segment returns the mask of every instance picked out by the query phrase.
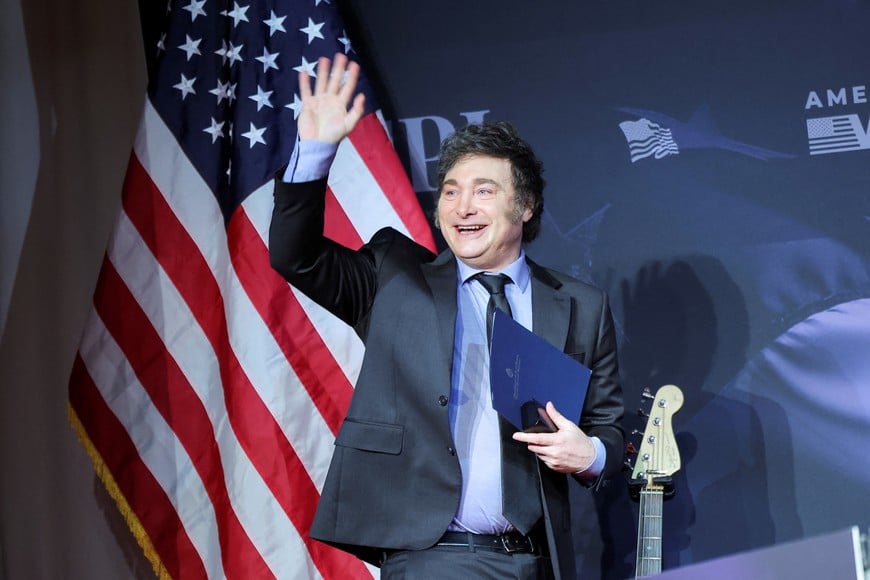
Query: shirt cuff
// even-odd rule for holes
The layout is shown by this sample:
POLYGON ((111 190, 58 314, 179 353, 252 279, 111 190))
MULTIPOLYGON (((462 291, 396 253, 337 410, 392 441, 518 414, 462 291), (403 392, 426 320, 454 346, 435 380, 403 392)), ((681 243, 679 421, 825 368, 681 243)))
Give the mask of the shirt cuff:
POLYGON ((298 183, 318 180, 327 176, 338 149, 338 144, 312 140, 297 141, 282 179, 285 183, 298 183))
POLYGON ((590 465, 575 472, 576 475, 585 479, 591 479, 596 477, 601 474, 605 466, 606 460, 606 449, 601 441, 598 437, 592 436, 590 439, 595 449, 595 457, 590 465))

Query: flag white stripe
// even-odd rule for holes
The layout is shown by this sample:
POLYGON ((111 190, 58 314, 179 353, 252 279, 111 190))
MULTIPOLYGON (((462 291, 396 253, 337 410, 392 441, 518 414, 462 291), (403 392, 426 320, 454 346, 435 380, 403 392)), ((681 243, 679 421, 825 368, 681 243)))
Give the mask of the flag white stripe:
MULTIPOLYGON (((310 321, 323 340, 334 359, 347 377, 350 384, 354 385, 360 369, 364 352, 363 343, 352 328, 325 309, 318 305, 305 295, 291 286, 294 295, 310 321)), ((268 247, 268 233, 273 205, 273 184, 269 183, 261 187, 245 199, 242 205, 249 219, 263 241, 268 247)))
POLYGON ((231 343, 242 367, 251 379, 253 386, 292 444, 304 443, 305 448, 295 450, 317 489, 321 488, 333 449, 333 435, 282 352, 259 314, 253 307, 230 264, 222 216, 212 193, 184 156, 168 129, 150 106, 146 106, 144 139, 137 139, 136 152, 145 151, 147 160, 140 158, 151 178, 162 192, 183 192, 164 196, 173 211, 199 249, 209 248, 205 257, 223 296, 231 343), (246 344, 258 344, 262 350, 249 349, 246 344), (308 424, 296 420, 301 417, 312 417, 308 424), (217 228, 212 227, 215 221, 222 225, 217 228), (264 361, 272 361, 268 368, 264 361))
POLYGON ((329 174, 328 183, 334 195, 363 241, 368 241, 380 229, 386 226, 391 226, 407 236, 412 237, 393 207, 366 166, 350 139, 344 139, 340 144, 336 157, 329 174))
MULTIPOLYGON (((227 272, 229 264, 226 232, 224 228, 224 219, 213 193, 192 166, 174 136, 154 109, 150 99, 146 99, 144 114, 134 146, 136 156, 185 228, 213 272, 227 272)), ((219 284, 224 276, 216 276, 219 284)))
MULTIPOLYGON (((242 526, 272 571, 280 578, 299 566, 298 558, 305 558, 312 574, 315 569, 301 538, 241 446, 232 429, 225 428, 227 412, 220 386, 219 363, 208 339, 197 324, 182 297, 148 249, 133 225, 122 212, 113 242, 109 249, 109 258, 152 323, 170 354, 203 404, 212 426, 211 436, 215 437, 220 455, 230 502, 242 526)), ((175 492, 160 481, 168 495, 175 492)), ((193 464, 186 455, 183 462, 193 464)), ((255 335, 252 329, 248 336, 255 335)))
POLYGON ((172 430, 154 406, 149 396, 140 383, 121 350, 103 323, 95 308, 88 319, 80 349, 80 355, 89 374, 107 405, 126 429, 141 459, 165 491, 193 545, 202 560, 209 578, 224 578, 215 512, 200 477, 190 464, 189 457, 172 430))
POLYGON ((234 285, 225 304, 231 344, 243 370, 296 453, 319 493, 324 482, 333 450, 333 434, 309 396, 303 384, 285 357, 280 347, 241 287, 234 285))

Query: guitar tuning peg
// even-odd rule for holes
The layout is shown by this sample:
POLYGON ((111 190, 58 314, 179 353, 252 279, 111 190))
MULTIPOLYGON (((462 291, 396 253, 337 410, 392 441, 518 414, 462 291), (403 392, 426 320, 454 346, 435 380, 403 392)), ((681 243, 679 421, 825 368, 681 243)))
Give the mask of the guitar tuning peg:
POLYGON ((650 387, 644 387, 642 394, 642 398, 647 399, 654 399, 654 396, 649 388, 650 387))
POLYGON ((630 454, 635 454, 638 452, 637 451, 632 442, 628 442, 626 445, 626 452, 630 454))
POLYGON ((637 429, 633 429, 631 432, 631 435, 635 436, 644 434, 643 433, 643 432, 637 429))
POLYGON ((647 418, 649 417, 649 413, 645 412, 644 410, 639 408, 637 411, 637 414, 642 417, 647 418))

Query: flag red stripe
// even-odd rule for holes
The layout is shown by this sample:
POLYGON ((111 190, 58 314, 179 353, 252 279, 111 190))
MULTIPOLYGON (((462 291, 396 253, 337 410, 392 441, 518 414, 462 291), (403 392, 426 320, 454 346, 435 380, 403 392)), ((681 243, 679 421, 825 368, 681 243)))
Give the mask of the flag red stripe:
POLYGON ((324 235, 332 240, 349 248, 354 249, 360 248, 364 242, 360 236, 330 188, 327 188, 325 202, 324 225, 324 235))
POLYGON ((207 574, 200 556, 191 542, 167 495, 141 459, 134 444, 123 425, 107 405, 88 372, 81 358, 77 356, 71 373, 70 403, 82 425, 86 426, 87 435, 142 527, 148 535, 161 563, 172 577, 189 579, 206 578, 207 574))
POLYGON ((435 252, 436 248, 429 224, 413 192, 412 186, 377 116, 373 113, 363 117, 349 137, 361 158, 415 241, 435 252))
MULTIPOLYGON (((326 407, 330 412, 329 427, 336 435, 348 407, 353 390, 351 385, 305 314, 286 282, 270 267, 267 250, 255 228, 242 210, 236 212, 228 225, 229 246, 235 270, 244 289, 269 328, 297 375, 321 412, 326 407)), ((307 485, 311 480, 291 481, 289 496, 281 502, 301 532, 314 561, 325 578, 371 579, 371 575, 362 563, 353 556, 311 539, 308 535, 319 494, 307 485), (311 508, 302 512, 301 507, 311 508)), ((281 499, 283 489, 275 493, 281 499)))
POLYGON ((233 264, 240 281, 253 305, 260 314, 290 364, 331 431, 336 436, 349 406, 353 388, 285 280, 270 267, 267 248, 245 213, 238 210, 228 226, 228 241, 233 264))
POLYGON ((320 569, 324 564, 325 546, 308 539, 307 534, 319 496, 307 472, 269 411, 245 374, 230 344, 223 300, 220 289, 207 264, 155 185, 134 156, 130 164, 128 182, 132 194, 125 195, 124 206, 133 223, 190 308, 194 316, 216 353, 229 420, 242 447, 276 499, 304 539, 316 566, 320 569))
POLYGON ((102 267, 101 278, 94 300, 96 310, 121 349, 156 408, 172 428, 199 475, 213 505, 218 524, 218 534, 224 570, 229 578, 272 577, 269 569, 243 529, 229 500, 224 471, 210 420, 203 405, 138 303, 110 261, 105 259, 102 267))

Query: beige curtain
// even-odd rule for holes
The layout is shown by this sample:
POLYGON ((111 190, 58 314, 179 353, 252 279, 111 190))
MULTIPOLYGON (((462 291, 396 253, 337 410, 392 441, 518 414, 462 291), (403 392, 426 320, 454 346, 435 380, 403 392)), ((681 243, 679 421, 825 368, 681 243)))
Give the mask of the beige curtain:
POLYGON ((150 578, 153 574, 95 474, 66 417, 67 381, 84 323, 87 318, 101 260, 119 206, 121 186, 141 110, 145 87, 145 67, 136 1, 92 0, 85 2, 54 0, 4 0, 0 27, 0 224, 0 466, 0 578, 9 580, 150 578))

